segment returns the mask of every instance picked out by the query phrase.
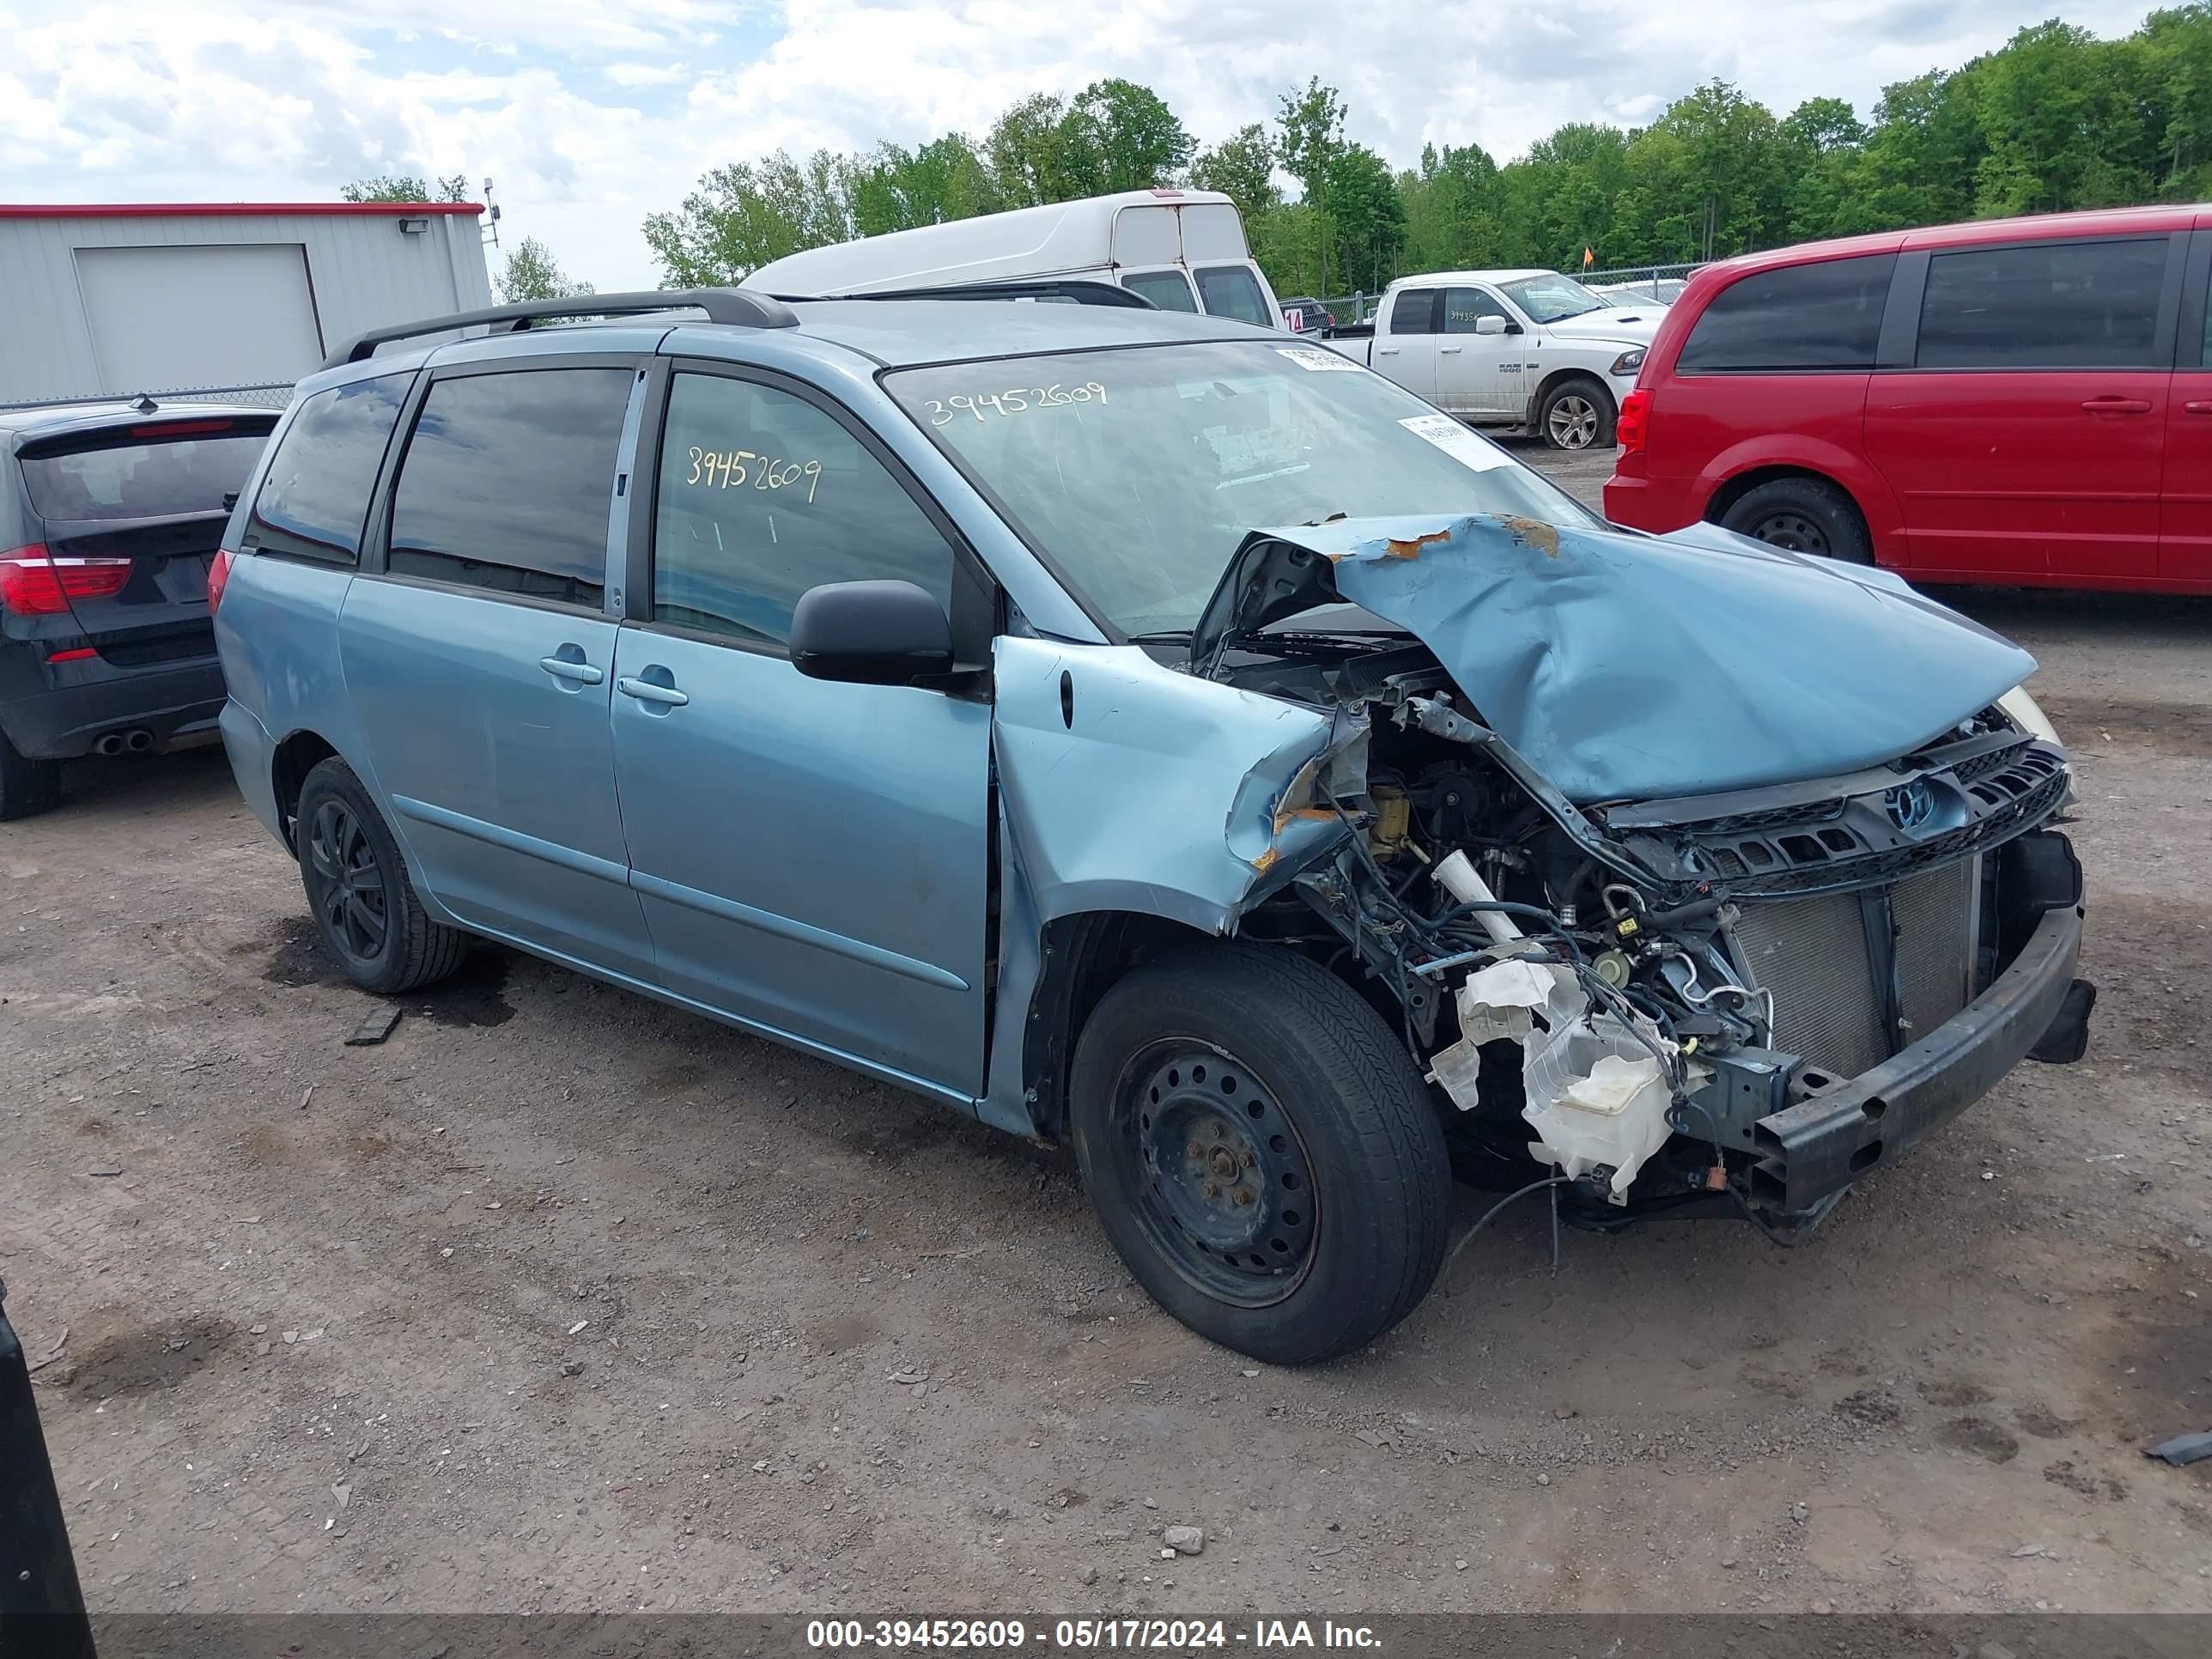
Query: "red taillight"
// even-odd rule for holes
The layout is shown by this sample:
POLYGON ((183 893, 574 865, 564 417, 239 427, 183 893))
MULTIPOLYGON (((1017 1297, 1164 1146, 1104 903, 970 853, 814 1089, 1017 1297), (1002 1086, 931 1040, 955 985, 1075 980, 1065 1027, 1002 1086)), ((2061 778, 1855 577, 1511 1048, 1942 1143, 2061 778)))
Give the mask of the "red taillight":
POLYGON ((120 592, 129 580, 132 563, 129 558, 84 557, 51 558, 44 546, 32 545, 0 554, 0 606, 19 616, 67 615, 70 600, 108 598, 120 592))
POLYGON ((49 664, 55 664, 88 659, 97 657, 98 652, 94 647, 84 647, 58 651, 50 653, 46 659, 49 664))
POLYGON ((131 429, 131 436, 165 439, 230 433, 235 424, 231 419, 211 419, 198 421, 178 422, 134 426, 131 429))
POLYGON ((1616 441, 1624 452, 1640 452, 1644 448, 1648 435, 1650 396, 1648 391, 1639 388, 1632 391, 1625 397, 1620 408, 1616 426, 1616 441))
POLYGON ((214 613, 221 602, 231 568, 234 555, 228 550, 220 550, 212 556, 207 573, 207 597, 210 616, 214 613))

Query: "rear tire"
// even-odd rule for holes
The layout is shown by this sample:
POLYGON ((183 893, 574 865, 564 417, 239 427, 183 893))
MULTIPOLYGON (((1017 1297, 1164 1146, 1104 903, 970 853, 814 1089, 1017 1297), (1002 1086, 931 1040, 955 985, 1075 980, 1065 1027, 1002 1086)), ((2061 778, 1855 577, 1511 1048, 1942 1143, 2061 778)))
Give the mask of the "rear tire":
POLYGON ((1595 380, 1580 374, 1565 378, 1548 389, 1539 401, 1537 428, 1548 447, 1571 453, 1613 447, 1617 412, 1611 393, 1595 380))
POLYGON ((1724 527, 1768 544, 1814 556, 1866 566, 1873 562, 1870 538, 1856 504, 1842 489, 1816 477, 1796 477, 1776 479, 1753 487, 1732 504, 1720 519, 1724 527))
POLYGON ((416 893, 398 844, 358 778, 343 761, 331 757, 311 769, 301 787, 295 830, 303 884, 318 932, 349 979, 362 989, 383 995, 400 994, 432 983, 454 972, 467 951, 468 935, 431 920, 416 893))
POLYGON ((45 813, 58 805, 61 794, 61 769, 58 761, 27 758, 20 753, 4 734, 0 734, 0 822, 12 821, 45 813))
POLYGON ((1203 1336, 1259 1359, 1289 1365, 1318 1363, 1358 1349, 1390 1329, 1417 1305, 1432 1285, 1443 1256, 1452 1194, 1442 1127, 1419 1071, 1376 1009, 1321 966, 1280 949, 1218 944, 1183 951, 1135 969, 1109 989, 1085 1025, 1074 1053, 1069 1115, 1074 1150, 1104 1230, 1129 1270, 1164 1309, 1203 1336))

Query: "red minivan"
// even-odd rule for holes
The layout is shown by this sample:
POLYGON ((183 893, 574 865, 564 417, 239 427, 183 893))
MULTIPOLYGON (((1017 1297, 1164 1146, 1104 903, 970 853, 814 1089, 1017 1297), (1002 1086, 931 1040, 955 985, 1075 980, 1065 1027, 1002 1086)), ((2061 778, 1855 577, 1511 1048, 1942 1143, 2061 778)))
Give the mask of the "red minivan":
POLYGON ((1664 532, 1705 518, 1769 543, 1892 568, 1915 580, 2212 592, 2212 319, 2207 307, 2212 207, 2201 204, 2056 215, 1895 232, 1747 255, 1700 270, 1667 314, 1619 416, 1617 466, 1603 493, 1607 517, 1631 527, 1664 532))

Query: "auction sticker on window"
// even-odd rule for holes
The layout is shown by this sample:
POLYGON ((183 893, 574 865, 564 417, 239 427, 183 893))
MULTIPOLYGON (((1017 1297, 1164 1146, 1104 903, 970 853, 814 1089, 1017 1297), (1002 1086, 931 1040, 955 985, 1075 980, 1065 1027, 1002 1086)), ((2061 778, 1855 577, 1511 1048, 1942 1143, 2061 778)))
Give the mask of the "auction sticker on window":
POLYGON ((1302 347, 1276 348, 1279 353, 1303 369, 1311 372, 1357 371, 1363 366, 1340 353, 1324 348, 1302 347))
POLYGON ((1449 415, 1435 414, 1406 417, 1398 422, 1402 427, 1456 459, 1474 471, 1486 471, 1506 465, 1509 458, 1500 449, 1478 436, 1449 415))

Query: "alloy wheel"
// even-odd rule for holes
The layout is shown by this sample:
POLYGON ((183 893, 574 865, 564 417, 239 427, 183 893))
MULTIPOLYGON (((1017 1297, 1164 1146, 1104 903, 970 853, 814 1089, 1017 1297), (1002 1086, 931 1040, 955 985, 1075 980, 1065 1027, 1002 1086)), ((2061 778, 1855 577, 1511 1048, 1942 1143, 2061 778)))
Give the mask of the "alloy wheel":
POLYGON ((1590 399, 1580 394, 1570 393, 1553 402, 1547 417, 1547 434, 1553 446, 1565 450, 1581 450, 1589 447, 1595 440, 1600 423, 1599 411, 1590 399))
POLYGON ((386 875, 358 815, 344 801, 327 799, 319 805, 311 824, 307 860, 314 879, 313 908, 328 941, 357 962, 371 963, 383 953, 390 928, 386 875))

